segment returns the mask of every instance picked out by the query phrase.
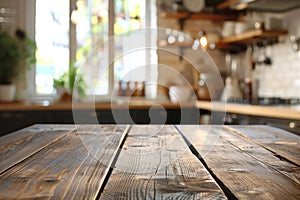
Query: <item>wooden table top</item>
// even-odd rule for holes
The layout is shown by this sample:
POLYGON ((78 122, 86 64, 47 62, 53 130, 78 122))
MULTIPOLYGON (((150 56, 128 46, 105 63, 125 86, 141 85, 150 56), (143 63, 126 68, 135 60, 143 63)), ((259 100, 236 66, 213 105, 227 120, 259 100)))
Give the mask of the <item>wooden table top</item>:
POLYGON ((0 199, 148 199, 290 199, 300 199, 300 137, 282 130, 266 126, 206 126, 186 125, 182 126, 164 125, 71 125, 35 125, 0 138, 0 199))

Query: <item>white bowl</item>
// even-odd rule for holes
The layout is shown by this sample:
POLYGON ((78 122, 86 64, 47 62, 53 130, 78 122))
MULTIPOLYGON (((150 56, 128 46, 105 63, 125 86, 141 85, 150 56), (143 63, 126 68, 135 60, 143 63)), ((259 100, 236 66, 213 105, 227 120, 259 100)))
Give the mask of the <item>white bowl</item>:
POLYGON ((187 86, 171 86, 169 89, 169 93, 170 101, 173 103, 181 103, 188 102, 191 98, 192 92, 192 88, 187 86))
POLYGON ((234 35, 235 31, 235 23, 231 21, 227 21, 225 22, 224 22, 222 31, 221 33, 222 37, 228 37, 232 35, 234 35))

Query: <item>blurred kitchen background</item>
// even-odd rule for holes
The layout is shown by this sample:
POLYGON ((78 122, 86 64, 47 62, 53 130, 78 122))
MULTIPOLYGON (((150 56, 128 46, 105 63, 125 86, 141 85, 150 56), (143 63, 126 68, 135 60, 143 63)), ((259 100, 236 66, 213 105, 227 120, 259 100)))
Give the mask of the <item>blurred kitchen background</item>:
MULTIPOLYGON (((40 109, 31 105, 38 104, 55 108, 55 104, 70 104, 73 92, 77 102, 87 102, 108 103, 131 99, 145 106, 145 110, 155 103, 160 104, 169 109, 170 104, 188 104, 198 100, 199 109, 210 116, 211 108, 201 108, 201 102, 225 102, 246 105, 281 105, 293 106, 292 111, 296 110, 300 101, 300 23, 298 19, 300 12, 300 0, 149 0, 0 0, 0 31, 14 35, 17 29, 23 30, 30 39, 36 41, 37 49, 35 54, 36 62, 23 72, 23 76, 15 78, 16 92, 11 99, 2 99, 1 116, 9 122, 16 117, 18 111, 21 117, 27 109, 35 112, 40 109), (4 108, 15 103, 25 104, 29 107, 4 108), (180 97, 180 90, 191 90, 191 92, 180 97), (75 85, 68 84, 73 81, 72 75, 77 74, 75 85), (149 47, 153 48, 141 51, 135 49, 149 47), (114 36, 114 40, 109 39, 114 36)), ((251 118, 254 114, 241 114, 233 111, 226 116, 225 123, 240 124, 259 124, 266 123, 266 118, 256 121, 251 118)), ((70 119, 54 121, 54 114, 44 120, 30 120, 26 125, 36 123, 72 123, 69 106, 62 109, 70 119)), ((290 129, 293 122, 296 128, 298 117, 265 116, 259 113, 263 117, 269 117, 277 119, 271 123, 284 124, 290 129)), ((169 123, 177 123, 176 119, 167 121, 169 123)), ((102 120, 108 123, 112 120, 102 120)), ((175 105, 172 109, 178 109, 175 105)), ((203 122, 208 123, 209 119, 203 122)))

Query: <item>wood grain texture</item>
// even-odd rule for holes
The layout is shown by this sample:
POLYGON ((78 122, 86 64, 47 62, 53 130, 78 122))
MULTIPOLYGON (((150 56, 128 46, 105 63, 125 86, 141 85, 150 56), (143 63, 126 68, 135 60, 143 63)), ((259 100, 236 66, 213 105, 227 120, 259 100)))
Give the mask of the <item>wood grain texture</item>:
POLYGON ((0 174, 11 167, 44 148, 46 146, 54 142, 64 136, 70 131, 74 130, 75 126, 73 125, 62 125, 58 126, 44 125, 35 125, 2 137, 0 137, 0 174))
POLYGON ((257 144, 258 144, 264 148, 269 150, 273 152, 279 156, 292 162, 300 166, 300 137, 287 131, 280 129, 268 126, 227 126, 228 129, 237 134, 257 144))
POLYGON ((114 125, 108 126, 90 125, 77 127, 77 131, 70 132, 65 136, 52 143, 4 173, 0 177, 0 199, 95 199, 98 193, 112 161, 128 128, 122 129, 114 125))
POLYGON ((236 134, 226 129, 222 129, 222 126, 212 126, 202 130, 198 129, 199 138, 195 137, 194 132, 191 132, 191 126, 186 127, 182 126, 181 128, 184 133, 192 142, 192 143, 205 160, 209 167, 213 172, 231 191, 234 195, 240 199, 300 199, 300 194, 299 175, 296 174, 299 172, 299 167, 283 160, 276 159, 273 155, 261 146, 244 139, 243 137, 236 137, 236 134), (206 139, 203 139, 203 135, 208 135, 206 139), (216 142, 215 143, 212 148, 212 141, 216 142), (258 157, 253 155, 258 153, 258 157), (206 145, 207 140, 209 145, 206 145))
POLYGON ((222 191, 196 157, 190 151, 181 136, 174 127, 169 125, 165 126, 133 126, 130 131, 119 157, 114 170, 99 199, 226 199, 222 191))
MULTIPOLYGON (((257 159, 258 162, 262 162, 268 166, 283 174, 295 182, 295 183, 300 184, 300 167, 289 162, 288 162, 281 157, 266 149, 257 144, 247 140, 241 139, 243 136, 232 134, 231 128, 235 129, 234 128, 235 126, 229 128, 230 133, 229 134, 226 130, 222 133, 222 137, 226 137, 226 140, 244 152, 256 159, 257 159)), ((248 130, 252 128, 248 126, 248 130)))
MULTIPOLYGON (((0 199, 95 199, 99 197, 103 199, 226 199, 225 195, 199 160, 191 152, 180 134, 174 126, 168 125, 139 125, 132 126, 100 125, 49 125, 36 125, 0 138, 0 199), (110 176, 109 171, 113 164, 114 169, 110 176), (120 145, 125 141, 121 152, 120 145)), ((282 130, 266 126, 202 126, 183 125, 177 126, 201 155, 210 169, 238 199, 300 199, 300 168, 298 164, 299 158, 299 136, 287 132, 282 130)))

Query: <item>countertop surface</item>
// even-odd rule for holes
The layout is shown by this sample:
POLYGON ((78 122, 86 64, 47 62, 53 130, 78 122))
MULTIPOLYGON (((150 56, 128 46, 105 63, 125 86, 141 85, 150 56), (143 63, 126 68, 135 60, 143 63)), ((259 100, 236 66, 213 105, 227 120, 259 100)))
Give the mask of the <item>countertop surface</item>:
POLYGON ((247 115, 267 117, 289 119, 300 120, 300 105, 289 105, 291 106, 283 105, 274 105, 270 106, 256 105, 241 104, 229 103, 225 103, 217 101, 198 101, 187 103, 180 104, 176 103, 172 103, 166 100, 162 101, 148 100, 135 100, 127 101, 121 100, 113 103, 109 102, 87 103, 76 103, 72 104, 71 102, 50 103, 46 101, 42 102, 34 103, 30 102, 0 103, 0 111, 11 111, 46 110, 55 110, 90 109, 94 110, 109 109, 120 109, 124 108, 137 109, 162 108, 170 109, 191 108, 196 108, 213 111, 218 111, 223 112, 240 114, 247 115))
POLYGON ((198 108, 207 110, 224 112, 225 111, 228 113, 232 113, 239 114, 256 116, 267 117, 276 118, 289 119, 300 120, 300 105, 271 105, 267 106, 263 105, 254 105, 242 104, 228 103, 224 103, 216 101, 216 102, 203 101, 199 101, 198 100, 197 105, 198 108))
POLYGON ((112 102, 92 102, 94 103, 82 102, 73 103, 71 102, 57 102, 51 103, 47 101, 33 102, 24 102, 4 103, 0 103, 0 111, 5 111, 12 110, 10 111, 19 110, 61 110, 82 109, 109 109, 113 108, 120 109, 124 108, 139 109, 148 109, 152 107, 176 108, 183 108, 196 107, 195 102, 178 104, 179 103, 172 103, 166 100, 161 101, 149 100, 129 100, 131 101, 123 100, 112 102))
POLYGON ((222 126, 184 125, 73 125, 36 125, 23 129, 0 138, 0 199, 250 199, 283 199, 293 200, 300 199, 300 137, 285 131, 267 126, 222 126))

